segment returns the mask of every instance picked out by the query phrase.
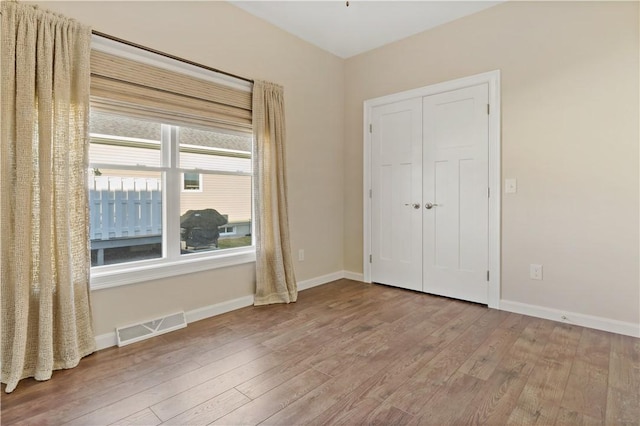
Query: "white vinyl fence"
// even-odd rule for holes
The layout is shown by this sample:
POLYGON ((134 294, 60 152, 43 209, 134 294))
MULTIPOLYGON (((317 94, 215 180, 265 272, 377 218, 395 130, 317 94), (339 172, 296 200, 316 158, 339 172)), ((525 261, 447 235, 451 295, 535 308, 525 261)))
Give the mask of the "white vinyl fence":
POLYGON ((159 179, 139 178, 126 178, 95 176, 90 182, 90 237, 91 241, 119 238, 127 239, 139 237, 158 236, 162 235, 162 200, 161 183, 159 179))

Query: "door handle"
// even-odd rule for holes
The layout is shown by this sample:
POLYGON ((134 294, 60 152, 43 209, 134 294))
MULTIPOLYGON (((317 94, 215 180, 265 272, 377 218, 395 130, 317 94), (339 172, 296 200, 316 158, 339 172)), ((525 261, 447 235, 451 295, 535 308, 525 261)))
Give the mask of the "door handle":
POLYGON ((419 203, 415 203, 409 204, 410 203, 406 203, 403 205, 407 206, 411 205, 414 209, 418 209, 420 208, 420 204, 419 203))
POLYGON ((425 206, 426 209, 433 209, 431 208, 435 207, 439 205, 435 203, 426 203, 425 206))

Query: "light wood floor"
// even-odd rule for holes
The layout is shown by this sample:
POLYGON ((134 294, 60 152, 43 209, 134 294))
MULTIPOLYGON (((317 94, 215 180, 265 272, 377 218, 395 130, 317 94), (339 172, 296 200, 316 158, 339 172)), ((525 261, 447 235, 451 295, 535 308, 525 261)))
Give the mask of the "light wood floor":
POLYGON ((640 424, 640 339, 498 311, 478 305, 382 286, 343 280, 301 292, 297 303, 256 308, 252 307, 191 324, 187 328, 126 347, 105 349, 84 359, 77 369, 56 372, 49 382, 23 381, 11 395, 2 394, 2 424, 72 424, 77 425, 118 424, 279 424, 517 424, 640 424))

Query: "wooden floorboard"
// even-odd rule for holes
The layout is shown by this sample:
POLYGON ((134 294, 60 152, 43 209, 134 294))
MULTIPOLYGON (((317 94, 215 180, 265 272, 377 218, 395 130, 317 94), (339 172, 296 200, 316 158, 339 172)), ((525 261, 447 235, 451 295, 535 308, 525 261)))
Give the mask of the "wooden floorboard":
POLYGON ((463 424, 640 425, 640 339, 494 310, 475 304, 384 286, 341 280, 301 292, 296 304, 249 307, 190 324, 187 328, 124 347, 106 349, 83 359, 77 368, 55 372, 50 381, 23 380, 12 394, 1 394, 1 424, 98 425, 220 425, 365 424, 394 425, 463 424))

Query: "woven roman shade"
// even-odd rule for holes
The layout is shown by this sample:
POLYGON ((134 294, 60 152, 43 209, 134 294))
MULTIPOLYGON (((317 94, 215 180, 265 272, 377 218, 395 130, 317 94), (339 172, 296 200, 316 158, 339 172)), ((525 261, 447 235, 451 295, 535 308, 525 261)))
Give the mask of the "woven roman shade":
POLYGON ((91 89, 92 107, 107 112, 115 112, 141 118, 161 120, 169 124, 182 124, 221 128, 244 132, 251 132, 252 114, 252 93, 184 74, 95 50, 91 51, 91 89))

